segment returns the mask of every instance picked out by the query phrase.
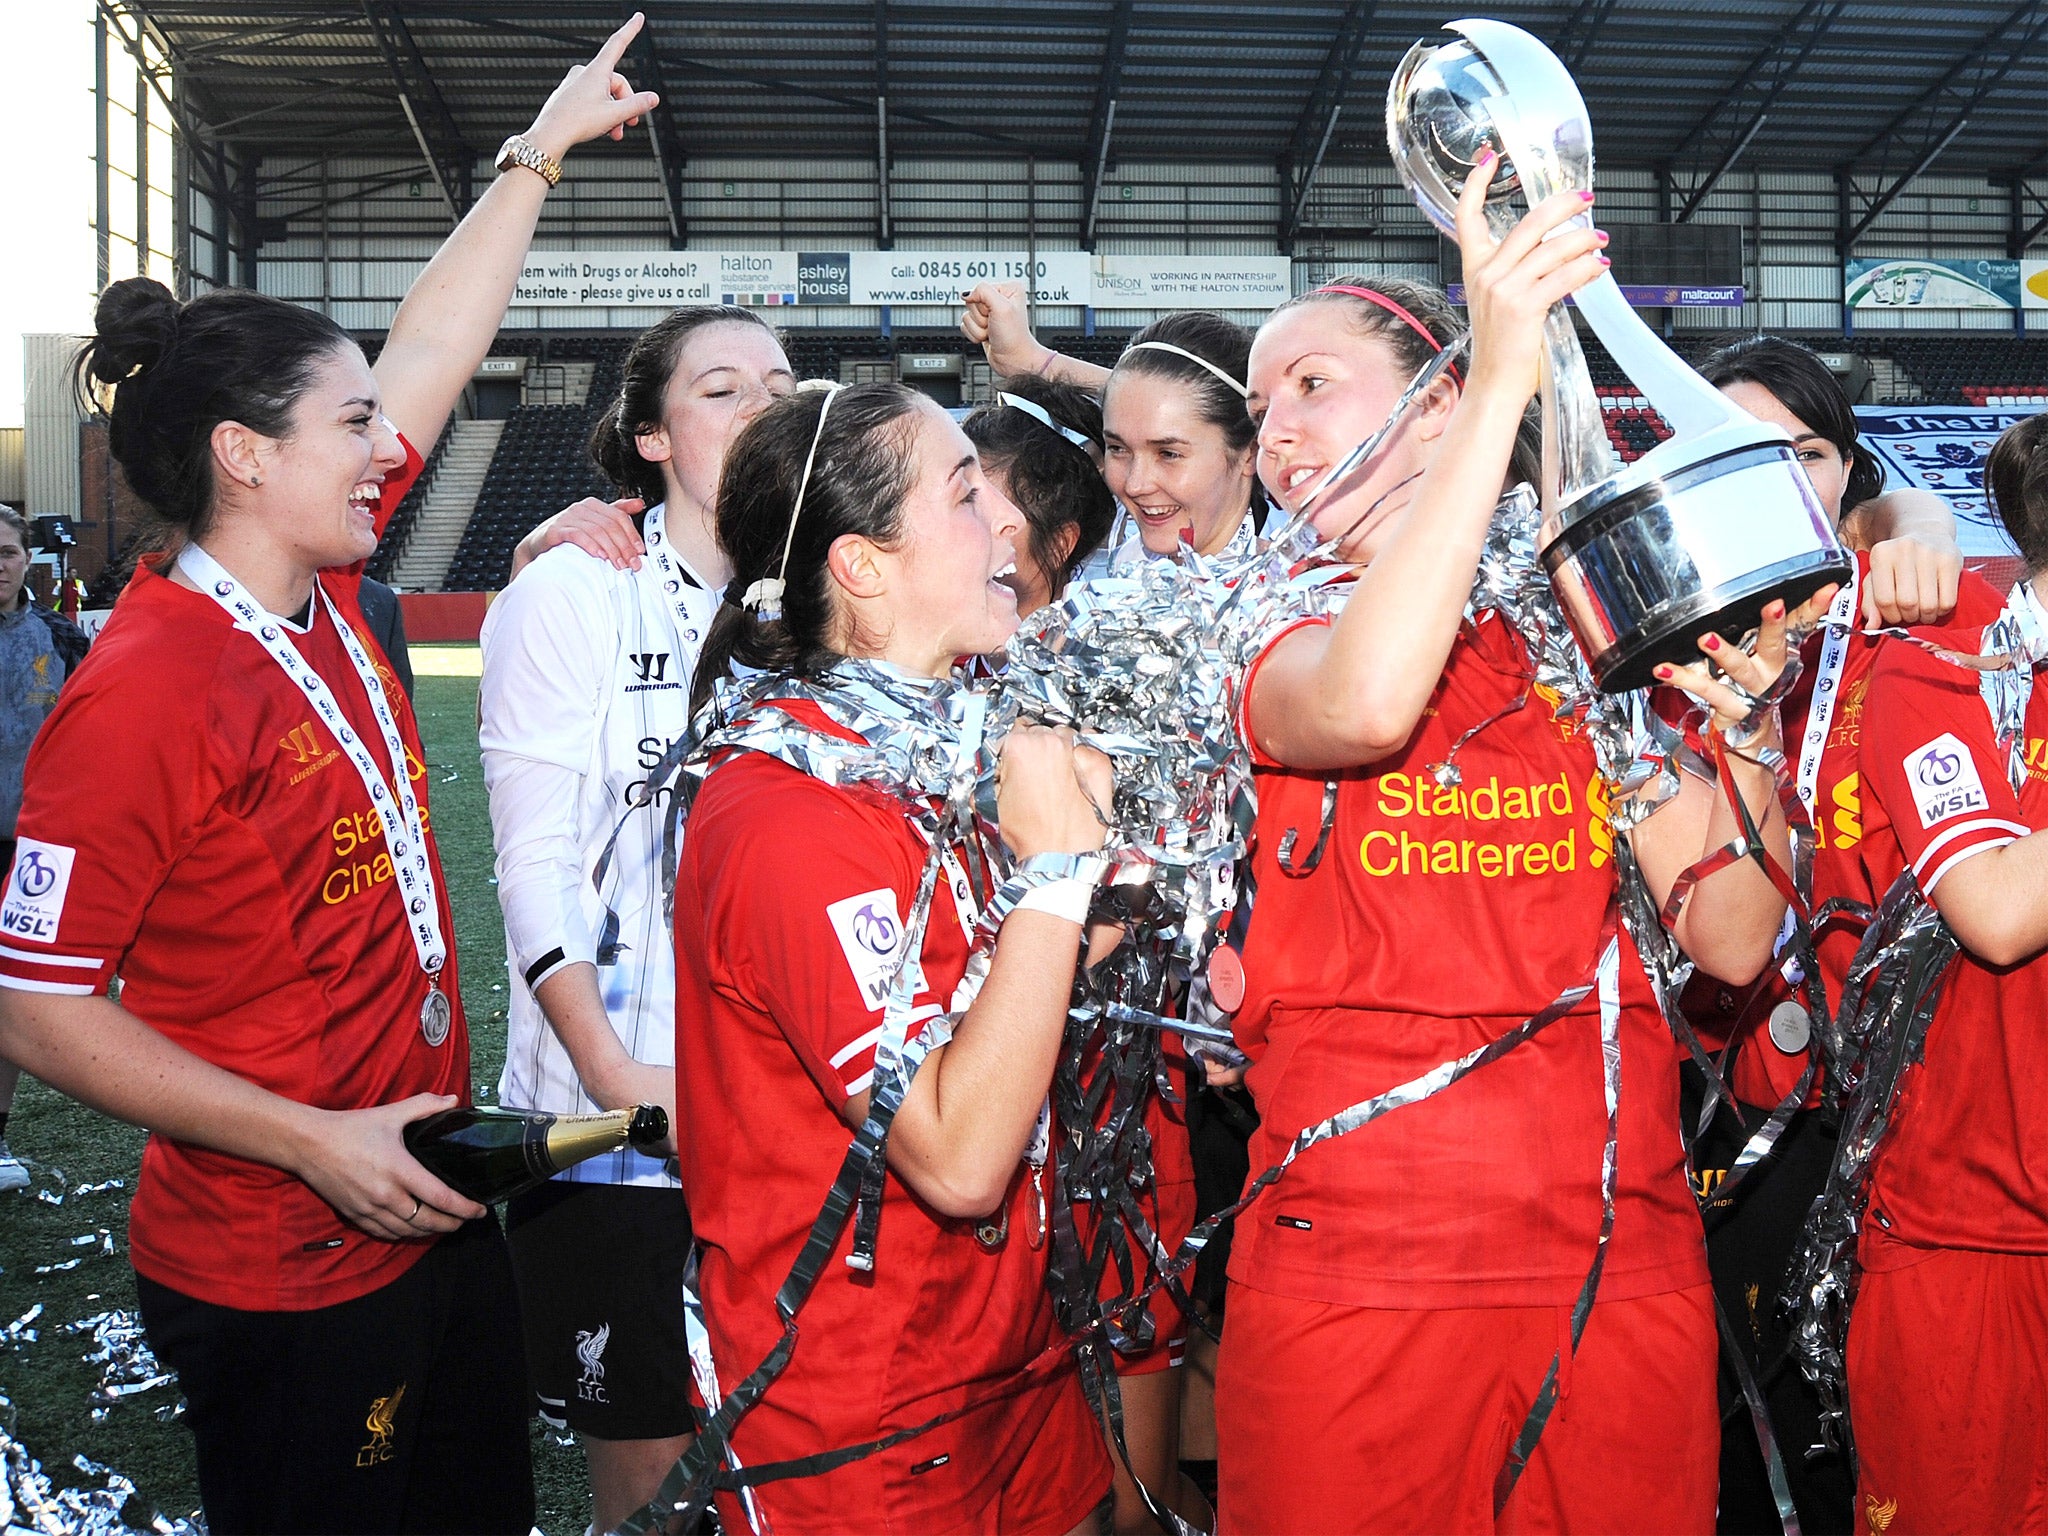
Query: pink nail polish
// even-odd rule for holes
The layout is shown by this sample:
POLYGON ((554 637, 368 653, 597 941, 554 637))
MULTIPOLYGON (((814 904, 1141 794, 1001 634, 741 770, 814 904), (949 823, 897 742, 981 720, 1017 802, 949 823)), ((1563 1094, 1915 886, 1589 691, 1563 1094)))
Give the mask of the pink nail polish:
POLYGON ((1661 679, 1668 679, 1674 675, 1674 669, 1668 665, 1659 665, 1654 670, 1654 674, 1661 679))
POLYGON ((1717 651, 1722 648, 1723 642, 1717 634, 1711 633, 1704 637, 1703 643, 1708 650, 1717 651))
POLYGON ((1582 200, 1589 203, 1594 201, 1595 195, 1592 190, 1582 190, 1579 194, 1582 200))
POLYGON ((1603 254, 1597 257, 1598 263, 1604 267, 1611 267, 1612 263, 1611 259, 1603 254))

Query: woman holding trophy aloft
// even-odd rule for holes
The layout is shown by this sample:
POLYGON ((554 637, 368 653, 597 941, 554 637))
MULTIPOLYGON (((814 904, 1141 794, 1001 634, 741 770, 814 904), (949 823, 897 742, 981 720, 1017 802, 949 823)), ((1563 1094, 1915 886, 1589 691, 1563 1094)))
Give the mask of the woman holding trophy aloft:
MULTIPOLYGON (((1584 222, 1590 191, 1545 198, 1495 246, 1483 208, 1499 164, 1489 152, 1466 182, 1457 211, 1473 330, 1469 373, 1441 372, 1337 496, 1315 494, 1344 453, 1387 416, 1413 366, 1452 343, 1447 310, 1427 324, 1406 305, 1358 285, 1308 295, 1274 313, 1254 344, 1250 376, 1265 482, 1290 513, 1312 502, 1316 531, 1362 571, 1342 615, 1281 628, 1246 672, 1243 720, 1260 772, 1254 867, 1260 895, 1244 959, 1250 991, 1236 1024, 1263 1119, 1252 1167, 1278 1164, 1301 1132, 1352 1104, 1427 1077, 1404 1111, 1308 1150, 1238 1232, 1218 1393, 1224 1530, 1713 1529, 1716 1422, 1713 1303, 1676 1120, 1678 1056, 1616 914, 1617 851, 1599 759, 1572 716, 1532 704, 1535 640, 1506 605, 1467 610, 1537 371, 1545 314, 1605 270, 1604 236, 1584 222), (1436 1071, 1492 1043, 1474 1081, 1436 1071)), ((1669 797, 1630 834, 1631 852, 1660 908, 1687 876, 1674 935, 1717 974, 1749 978, 1766 964, 1785 905, 1750 859, 1689 878, 1704 855, 1744 836, 1735 808, 1709 784, 1666 780, 1669 797)), ((1784 605, 1771 604, 1753 656, 1710 635, 1701 647, 1718 667, 1657 668, 1706 703, 1749 818, 1781 859, 1786 836, 1767 770, 1736 755, 1777 745, 1776 719, 1744 698, 1768 688, 1786 657, 1784 605)))

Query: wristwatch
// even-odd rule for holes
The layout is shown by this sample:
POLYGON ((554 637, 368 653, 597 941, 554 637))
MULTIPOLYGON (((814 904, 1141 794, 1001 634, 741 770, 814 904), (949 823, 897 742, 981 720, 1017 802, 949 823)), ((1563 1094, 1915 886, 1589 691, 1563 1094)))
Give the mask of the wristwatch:
POLYGON ((562 165, 521 135, 513 135, 505 140, 495 160, 495 168, 503 173, 516 166, 522 166, 542 176, 551 187, 558 185, 562 175, 562 165))

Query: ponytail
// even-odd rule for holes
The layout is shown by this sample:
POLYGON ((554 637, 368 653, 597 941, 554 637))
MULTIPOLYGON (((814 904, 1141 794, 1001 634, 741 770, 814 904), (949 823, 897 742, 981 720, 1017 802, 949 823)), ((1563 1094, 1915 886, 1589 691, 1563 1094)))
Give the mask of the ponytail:
POLYGON ((158 281, 138 277, 115 282, 99 297, 94 334, 76 358, 73 378, 87 407, 105 406, 109 447, 134 491, 162 521, 190 541, 204 536, 214 508, 212 431, 223 421, 236 422, 267 438, 289 438, 298 404, 326 360, 355 343, 333 320, 279 299, 242 289, 215 289, 183 305, 158 281))

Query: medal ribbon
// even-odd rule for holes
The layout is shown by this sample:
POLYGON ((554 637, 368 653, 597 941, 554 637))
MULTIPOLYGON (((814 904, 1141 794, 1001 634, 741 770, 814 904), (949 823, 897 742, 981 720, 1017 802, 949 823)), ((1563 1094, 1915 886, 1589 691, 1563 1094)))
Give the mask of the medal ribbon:
POLYGON ((1858 608, 1859 580, 1854 573, 1838 592, 1824 621, 1824 639, 1809 709, 1807 728, 1801 742, 1797 782, 1798 795, 1810 818, 1815 812, 1818 774, 1837 704, 1846 657, 1853 635, 1858 608))
POLYGON ((441 927, 424 816, 411 786, 405 746, 375 668, 361 642, 316 578, 314 591, 333 622, 369 702, 393 770, 389 787, 365 743, 348 721, 327 682, 284 637, 284 621, 264 610, 242 584, 197 544, 187 544, 177 558, 178 568, 234 619, 235 627, 254 639, 304 695, 357 772, 371 800, 395 876, 394 887, 403 903, 420 968, 436 991, 448 954, 441 927))
POLYGON ((642 533, 648 559, 653 563, 660 578, 664 598, 673 610, 678 624, 678 640, 694 645, 702 639, 698 621, 690 612, 682 596, 685 586, 695 586, 716 600, 724 589, 707 582, 673 547, 665 532, 665 503, 658 503, 644 513, 642 533))

